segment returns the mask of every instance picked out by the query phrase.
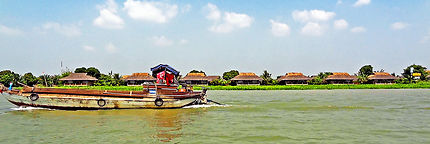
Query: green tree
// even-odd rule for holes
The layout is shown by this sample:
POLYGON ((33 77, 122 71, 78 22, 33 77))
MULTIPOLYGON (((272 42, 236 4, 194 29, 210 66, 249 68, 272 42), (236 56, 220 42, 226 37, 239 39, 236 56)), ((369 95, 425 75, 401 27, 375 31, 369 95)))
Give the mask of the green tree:
POLYGON ((188 73, 206 73, 203 71, 193 70, 188 73))
POLYGON ((266 70, 264 70, 263 74, 259 77, 263 78, 262 85, 272 85, 273 80, 271 76, 273 74, 271 74, 266 70))
POLYGON ((101 74, 99 70, 98 69, 94 67, 91 67, 86 70, 87 75, 93 76, 94 77, 99 78, 101 74))
POLYGON ((99 80, 95 82, 94 85, 99 86, 114 86, 115 84, 114 80, 111 76, 103 74, 101 74, 98 79, 99 80))
POLYGON ((404 72, 401 74, 406 78, 411 82, 412 82, 412 77, 413 79, 412 73, 417 73, 421 73, 420 80, 425 80, 425 78, 427 75, 426 68, 427 70, 427 68, 420 65, 412 64, 414 65, 411 65, 404 69, 404 72), (413 69, 413 70, 411 74, 411 69, 413 69))
POLYGON ((20 76, 20 75, 11 71, 12 70, 4 70, 0 72, 0 83, 1 83, 8 87, 9 85, 10 87, 10 82, 11 82, 15 85, 17 85, 18 80, 19 82, 20 76))
POLYGON ((48 87, 52 87, 53 86, 58 85, 59 79, 60 76, 58 75, 54 75, 42 74, 44 75, 40 75, 38 78, 38 84, 48 87))
POLYGON ((332 75, 332 72, 321 72, 315 77, 314 77, 310 80, 307 82, 311 85, 318 85, 323 84, 325 83, 324 79, 328 77, 330 75, 332 75))
POLYGON ((84 67, 80 67, 82 68, 76 68, 74 72, 75 73, 87 73, 87 69, 84 67))
POLYGON ((20 78, 20 82, 26 85, 31 86, 32 86, 38 83, 38 81, 37 77, 36 77, 31 73, 30 72, 25 74, 20 78))
POLYGON ((223 79, 226 80, 230 80, 236 76, 240 74, 239 73, 237 70, 230 70, 232 71, 224 72, 223 75, 223 79))
POLYGON ((308 80, 308 84, 311 85, 318 85, 323 84, 324 80, 321 78, 317 76, 318 77, 315 77, 310 80, 308 80))
POLYGON ((214 80, 210 82, 209 81, 209 85, 218 85, 225 86, 230 84, 230 81, 228 80, 220 79, 216 79, 214 80))
POLYGON ((370 65, 364 65, 366 66, 362 66, 359 70, 358 75, 361 76, 366 77, 373 74, 373 67, 370 65))

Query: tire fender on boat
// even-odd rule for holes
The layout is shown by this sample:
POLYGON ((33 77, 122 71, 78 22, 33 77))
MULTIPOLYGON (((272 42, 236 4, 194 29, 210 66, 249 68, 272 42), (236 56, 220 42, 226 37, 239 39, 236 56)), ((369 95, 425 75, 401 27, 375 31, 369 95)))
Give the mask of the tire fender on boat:
POLYGON ((38 94, 34 93, 32 93, 29 98, 31 99, 29 100, 35 101, 39 99, 39 98, 38 94))
POLYGON ((154 102, 155 105, 158 106, 162 106, 164 102, 161 98, 156 98, 154 102))
POLYGON ((102 99, 99 99, 97 102, 97 104, 101 107, 105 106, 106 105, 106 101, 102 99))

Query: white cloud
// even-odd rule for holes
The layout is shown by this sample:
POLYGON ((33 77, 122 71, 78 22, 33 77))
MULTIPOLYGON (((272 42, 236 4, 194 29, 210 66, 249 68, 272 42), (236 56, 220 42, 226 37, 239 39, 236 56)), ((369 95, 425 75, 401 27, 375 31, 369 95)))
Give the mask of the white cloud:
POLYGON ((189 12, 192 8, 193 7, 189 4, 186 4, 183 8, 182 6, 181 12, 184 13, 189 12))
POLYGON ((217 7, 216 5, 209 3, 208 2, 207 6, 206 6, 209 11, 208 15, 205 17, 210 20, 215 20, 215 21, 220 19, 221 17, 221 13, 217 7))
POLYGON ((23 35, 21 34, 25 33, 20 30, 16 28, 11 28, 0 24, 0 33, 2 33, 8 35, 13 35, 17 36, 18 35, 23 35))
POLYGON ((127 12, 130 17, 137 20, 147 21, 151 22, 160 23, 165 23, 177 15, 178 11, 178 6, 176 5, 172 5, 165 3, 161 2, 157 2, 141 1, 127 0, 124 4, 124 8, 127 12))
POLYGON ((392 24, 391 25, 391 29, 396 30, 401 30, 406 28, 409 24, 402 22, 396 22, 392 24))
POLYGON ((210 3, 209 2, 207 6, 206 6, 209 11, 208 16, 207 14, 206 18, 213 21, 215 23, 209 29, 210 31, 218 33, 228 33, 238 28, 243 28, 250 27, 252 23, 254 20, 253 18, 245 14, 238 13, 232 12, 224 12, 222 16, 221 17, 221 13, 216 6, 210 3))
POLYGON ((174 42, 173 41, 169 39, 164 36, 154 36, 153 38, 152 36, 152 41, 153 41, 155 46, 164 47, 172 46, 174 42))
POLYGON ((323 34, 323 29, 321 25, 317 23, 311 22, 307 23, 301 30, 301 32, 303 35, 314 36, 319 36, 323 34))
POLYGON ((430 30, 429 28, 427 35, 426 35, 422 38, 420 42, 422 43, 426 43, 430 41, 430 30))
POLYGON ((110 42, 111 43, 108 43, 105 47, 106 52, 110 53, 111 54, 116 53, 117 49, 115 45, 114 44, 110 42))
POLYGON ((91 46, 87 45, 84 45, 82 48, 86 51, 95 51, 95 48, 91 46))
POLYGON ((185 39, 181 39, 179 42, 180 45, 183 45, 188 44, 189 41, 185 39))
POLYGON ((114 0, 107 0, 105 4, 106 5, 99 6, 99 13, 100 15, 93 21, 93 25, 103 28, 110 29, 122 29, 124 25, 124 21, 117 15, 117 11, 118 7, 114 0))
POLYGON ((342 0, 337 0, 336 6, 337 5, 339 5, 343 3, 342 0))
POLYGON ((289 35, 290 31, 290 27, 287 24, 275 21, 271 19, 270 21, 271 25, 271 31, 274 36, 284 36, 289 35))
POLYGON ((73 24, 67 25, 54 22, 46 22, 42 27, 42 29, 47 31, 51 30, 55 32, 63 35, 66 36, 70 37, 77 36, 81 35, 81 31, 79 27, 77 25, 73 24))
POLYGON ((334 21, 334 28, 340 30, 342 30, 348 28, 348 24, 349 25, 347 21, 343 19, 338 20, 334 21))
POLYGON ((360 27, 355 27, 350 30, 351 32, 356 33, 360 33, 368 31, 366 29, 366 28, 359 26, 360 27))
POLYGON ((354 4, 353 6, 356 7, 358 7, 370 4, 371 2, 371 0, 357 0, 354 4))
POLYGON ((306 10, 300 11, 296 10, 292 12, 292 16, 295 21, 304 22, 302 23, 311 22, 318 22, 327 21, 331 19, 336 15, 334 12, 330 12, 322 10, 306 10))

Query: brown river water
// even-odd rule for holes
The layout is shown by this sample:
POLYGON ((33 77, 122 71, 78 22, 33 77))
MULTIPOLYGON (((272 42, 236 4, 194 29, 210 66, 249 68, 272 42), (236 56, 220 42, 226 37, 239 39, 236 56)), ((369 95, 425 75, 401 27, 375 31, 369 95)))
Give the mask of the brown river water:
POLYGON ((148 109, 122 110, 72 111, 28 108, 18 108, 8 102, 0 96, 0 143, 430 143, 430 89, 407 90, 314 90, 292 91, 208 91, 209 98, 227 105, 228 106, 204 107, 191 107, 179 109, 157 110, 148 109))

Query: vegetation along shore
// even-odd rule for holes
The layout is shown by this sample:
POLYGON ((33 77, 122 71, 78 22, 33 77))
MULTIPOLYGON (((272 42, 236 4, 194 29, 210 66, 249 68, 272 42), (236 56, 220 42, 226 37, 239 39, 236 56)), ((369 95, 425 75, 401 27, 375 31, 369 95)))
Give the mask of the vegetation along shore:
MULTIPOLYGON (((321 72, 315 75, 309 76, 304 75, 298 72, 289 72, 274 79, 270 73, 265 69, 261 75, 253 73, 245 73, 234 70, 224 72, 221 76, 207 76, 205 72, 200 70, 192 70, 184 76, 179 76, 177 80, 180 84, 193 85, 195 90, 199 90, 205 87, 215 90, 301 90, 354 89, 430 89, 430 71, 424 66, 414 64, 405 68, 400 75, 386 72, 383 69, 375 71, 371 65, 365 65, 360 68, 356 74, 350 74, 343 72, 321 72)), ((156 78, 148 73, 134 73, 131 75, 122 75, 112 72, 104 74, 94 67, 87 68, 86 67, 77 68, 73 71, 69 70, 57 75, 50 75, 44 74, 37 77, 30 72, 23 75, 18 74, 10 70, 4 70, 0 72, 0 82, 8 87, 11 82, 17 89, 22 84, 30 86, 45 87, 87 89, 110 90, 141 90, 141 85, 156 83, 156 78)))
MULTIPOLYGON (((208 88, 211 90, 323 90, 346 89, 430 89, 430 82, 418 82, 420 83, 404 84, 390 84, 386 85, 364 84, 359 85, 355 84, 345 84, 335 85, 331 84, 323 85, 250 85, 228 86, 204 86, 198 85, 193 87, 196 90, 201 90, 203 87, 208 88)), ((142 90, 142 86, 78 86, 80 87, 74 86, 60 86, 54 88, 77 89, 82 89, 105 90, 115 90, 134 91, 142 90)))

